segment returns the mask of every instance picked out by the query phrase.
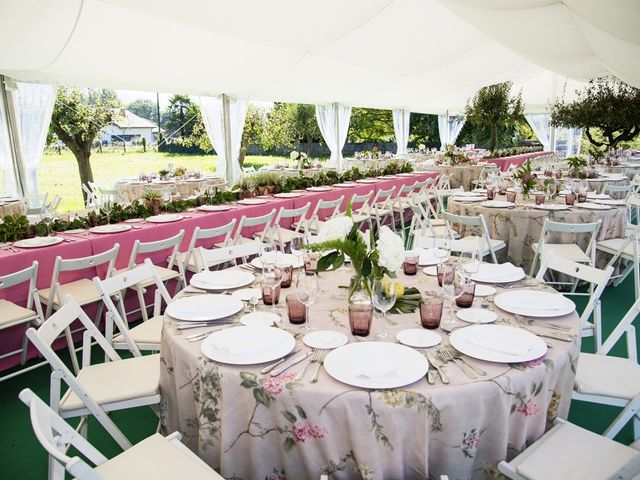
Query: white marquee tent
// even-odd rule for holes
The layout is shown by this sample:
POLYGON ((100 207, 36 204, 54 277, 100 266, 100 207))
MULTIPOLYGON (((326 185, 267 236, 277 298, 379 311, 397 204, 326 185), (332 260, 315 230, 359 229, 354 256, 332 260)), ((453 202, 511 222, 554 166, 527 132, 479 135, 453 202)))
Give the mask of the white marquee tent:
MULTIPOLYGON (((230 0, 0 0, 0 74, 27 82, 65 83, 85 86, 168 92, 184 92, 205 97, 229 95, 237 102, 259 100, 314 103, 337 115, 337 104, 440 114, 457 114, 479 87, 511 79, 522 90, 528 113, 543 113, 550 100, 559 96, 570 98, 583 81, 609 73, 640 87, 640 4, 634 0, 322 0, 230 0)), ((339 131, 344 119, 336 121, 325 113, 325 120, 337 132, 330 143, 341 144, 339 131)), ((243 117, 225 124, 243 126, 243 117)), ((233 156, 229 132, 229 159, 233 156)))

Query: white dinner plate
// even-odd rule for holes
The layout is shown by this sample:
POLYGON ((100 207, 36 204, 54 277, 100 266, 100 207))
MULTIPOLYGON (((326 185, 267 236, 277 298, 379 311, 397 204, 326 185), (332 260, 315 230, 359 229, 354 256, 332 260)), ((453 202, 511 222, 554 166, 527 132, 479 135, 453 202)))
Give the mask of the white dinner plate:
POLYGON ((386 342, 363 342, 347 344, 334 350, 327 355, 324 364, 326 372, 335 379, 346 384, 362 388, 378 389, 397 388, 411 384, 421 379, 426 375, 428 368, 428 362, 422 354, 404 345, 386 342))
POLYGON ((132 226, 125 224, 109 224, 107 225, 102 225, 93 227, 88 230, 92 233, 99 234, 104 234, 119 233, 131 230, 132 226))
POLYGON ((245 315, 240 318, 241 323, 246 326, 263 326, 267 327, 271 326, 275 323, 279 323, 281 319, 280 315, 271 312, 257 311, 245 315))
POLYGON ((475 193, 477 192, 471 191, 462 191, 458 193, 457 192, 456 196, 461 197, 483 197, 486 195, 475 193))
POLYGON ((496 293, 496 289, 489 285, 478 283, 477 282, 475 289, 475 293, 473 294, 477 297, 485 297, 493 295, 496 293))
POLYGON ((412 173, 411 173, 400 173, 396 175, 399 177, 412 177, 416 175, 412 173))
POLYGON ((610 196, 611 195, 599 193, 601 194, 595 193, 588 193, 587 195, 587 199, 600 200, 610 199, 612 197, 610 196))
POLYGON ((491 323, 495 321, 498 317, 496 313, 484 308, 469 308, 465 309, 461 309, 456 312, 457 317, 462 320, 469 323, 480 324, 491 323))
POLYGON ((166 314, 178 320, 187 321, 207 321, 216 320, 229 317, 237 313, 243 309, 244 305, 242 301, 229 295, 205 294, 179 298, 170 303, 167 307, 166 314))
POLYGON ((197 210, 207 212, 219 212, 231 210, 233 207, 230 205, 202 205, 197 208, 197 210))
POLYGON ((602 205, 619 206, 624 206, 626 203, 624 199, 602 199, 600 200, 594 200, 593 203, 602 204, 602 205))
POLYGON ((233 297, 246 302, 250 301, 253 298, 261 298, 262 293, 260 288, 245 288, 234 291, 231 295, 233 297))
POLYGON ((369 178, 367 179, 362 179, 356 180, 357 183, 370 184, 378 183, 378 180, 369 178))
POLYGON ((264 204, 268 202, 269 201, 265 199, 247 198, 245 199, 240 200, 236 203, 244 205, 257 205, 264 204))
MULTIPOLYGON (((277 252, 276 257, 276 264, 280 266, 291 266, 295 268, 303 267, 303 258, 294 256, 293 254, 284 254, 280 252, 277 252)), ((256 257, 250 262, 253 266, 262 270, 263 266, 262 260, 260 257, 256 257)))
POLYGON ((523 269, 515 266, 509 262, 503 264, 483 263, 481 264, 477 273, 473 274, 470 278, 476 282, 493 283, 507 283, 521 280, 525 277, 525 273, 523 269))
POLYGON ((314 186, 306 188, 307 191, 314 192, 324 192, 332 190, 330 187, 326 186, 314 186))
POLYGON ((547 346, 545 342, 534 334, 526 330, 516 327, 500 325, 474 325, 455 330, 450 337, 450 342, 455 349, 464 354, 477 359, 500 363, 517 363, 529 361, 542 357, 547 352, 547 346))
POLYGON ((21 240, 14 243, 13 245, 17 247, 24 248, 36 248, 45 247, 58 244, 64 241, 63 237, 53 236, 46 237, 37 237, 26 239, 21 240))
POLYGON ((343 188, 349 188, 357 186, 357 183, 353 182, 349 182, 347 183, 338 183, 333 185, 334 187, 343 188))
POLYGON ((178 221, 184 218, 181 214, 164 214, 148 217, 146 220, 151 223, 168 223, 178 221))
POLYGON ((347 336, 340 332, 328 330, 321 330, 317 331, 314 331, 307 334, 303 337, 303 343, 311 348, 328 350, 326 349, 334 349, 346 344, 348 340, 347 336))
POLYGON ((216 271, 205 271, 193 275, 190 282, 191 285, 197 288, 208 290, 223 290, 243 287, 253 282, 255 278, 251 272, 231 269, 216 271))
POLYGON ((576 307, 573 301, 558 293, 533 290, 514 290, 499 294, 494 299, 494 305, 505 311, 516 314, 533 317, 542 317, 547 318, 563 316, 574 312, 576 307))
POLYGON ((480 205, 485 207, 494 208, 508 208, 513 207, 516 205, 512 202, 496 200, 486 200, 488 201, 483 201, 480 205))
POLYGON ((436 255, 436 251, 440 251, 445 252, 445 251, 439 249, 433 248, 418 248, 406 253, 416 253, 419 255, 419 259, 418 264, 421 266, 432 266, 442 262, 447 259, 445 257, 439 257, 436 255))
POLYGON ((556 211, 567 210, 571 208, 567 205, 557 204, 544 204, 540 205, 532 205, 532 208, 542 210, 552 211, 556 211))
POLYGON ((437 274, 437 266, 433 265, 435 266, 430 266, 423 269, 423 272, 427 275, 432 276, 436 276, 437 274))
POLYGON ((574 205, 578 208, 586 209, 591 210, 610 210, 612 207, 608 205, 604 205, 596 203, 589 202, 586 202, 582 203, 577 203, 574 205))
POLYGON ((452 200, 462 202, 482 202, 486 200, 486 197, 482 196, 461 196, 457 195, 452 197, 452 200))
POLYGON ((277 193, 273 195, 273 197, 278 198, 297 198, 302 196, 304 194, 297 192, 283 192, 281 193, 277 193))
POLYGON ((131 219, 128 219, 123 222, 125 223, 139 223, 144 222, 144 219, 142 218, 135 218, 131 219))
POLYGON ((295 339, 291 334, 284 330, 272 327, 256 326, 241 326, 227 329, 216 332, 204 339, 201 345, 201 351, 203 355, 210 359, 218 362, 236 365, 248 365, 269 362, 283 357, 292 351, 295 346, 295 339))
POLYGON ((396 335, 396 339, 401 343, 410 347, 417 348, 427 348, 435 346, 441 343, 442 337, 436 332, 422 328, 413 328, 399 331, 396 335))
POLYGON ((83 234, 87 232, 87 230, 82 228, 76 228, 78 229, 73 229, 64 231, 63 233, 66 234, 83 234))

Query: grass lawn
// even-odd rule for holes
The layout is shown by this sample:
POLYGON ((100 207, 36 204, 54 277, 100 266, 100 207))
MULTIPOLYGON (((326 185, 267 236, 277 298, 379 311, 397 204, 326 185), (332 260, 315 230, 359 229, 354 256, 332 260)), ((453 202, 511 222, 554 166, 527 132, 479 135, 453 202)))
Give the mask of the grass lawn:
MULTIPOLYGON (((97 184, 110 188, 116 180, 131 177, 137 177, 140 172, 155 172, 166 167, 171 162, 175 167, 184 166, 190 169, 205 172, 215 172, 218 160, 217 155, 181 155, 157 152, 138 152, 132 151, 124 154, 120 151, 102 152, 94 152, 91 157, 94 178, 97 184)), ((40 192, 47 192, 52 196, 56 194, 61 195, 62 199, 59 212, 77 211, 84 209, 77 163, 75 158, 71 152, 66 151, 61 154, 54 152, 46 152, 39 169, 40 192)), ((262 165, 276 163, 282 157, 260 156, 246 156, 245 164, 262 165)))

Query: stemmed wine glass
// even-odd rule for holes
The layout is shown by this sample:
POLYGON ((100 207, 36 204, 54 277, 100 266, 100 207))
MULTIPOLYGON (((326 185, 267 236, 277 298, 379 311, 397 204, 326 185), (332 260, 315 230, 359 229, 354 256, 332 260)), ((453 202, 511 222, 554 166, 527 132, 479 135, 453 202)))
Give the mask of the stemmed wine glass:
POLYGON ((295 268, 300 268, 303 264, 303 259, 306 249, 304 246, 307 242, 304 236, 297 236, 293 237, 290 243, 290 249, 291 253, 294 257, 296 259, 295 264, 295 268))
POLYGON ((256 180, 253 175, 248 175, 246 178, 246 185, 251 197, 253 197, 257 184, 256 185, 256 180))
POLYGON ((481 261, 480 248, 480 239, 477 237, 475 237, 472 242, 471 248, 467 251, 463 251, 461 254, 461 261, 462 265, 461 274, 466 277, 470 277, 478 273, 481 261))
POLYGON ((263 243, 261 246, 261 257, 262 265, 263 269, 268 269, 274 267, 277 261, 277 250, 276 246, 274 242, 267 243, 263 243))
POLYGON ((277 315, 276 308, 275 293, 276 289, 282 281, 283 277, 283 270, 272 265, 270 268, 263 270, 262 282, 270 287, 271 295, 271 309, 273 314, 277 315))
POLYGON ((320 292, 317 275, 315 272, 304 272, 304 274, 298 275, 298 278, 296 288, 296 296, 300 302, 305 305, 305 315, 306 321, 303 329, 310 330, 310 305, 314 303, 320 292))
POLYGON ((383 328, 381 332, 376 335, 376 338, 385 339, 389 336, 386 330, 387 325, 386 316, 387 311, 392 308, 396 300, 395 284, 386 277, 375 278, 373 283, 372 294, 372 300, 375 307, 383 313, 383 328))
POLYGON ((451 244, 452 240, 451 236, 448 234, 442 237, 434 238, 434 256, 438 259, 438 263, 441 264, 447 261, 451 254, 451 244))
POLYGON ((442 281, 442 289, 444 297, 449 301, 450 307, 449 309, 450 313, 447 323, 443 322, 442 327, 445 330, 451 330, 455 324, 454 313, 454 301, 456 298, 456 274, 462 272, 457 272, 456 266, 453 264, 445 264, 443 267, 444 269, 442 281))

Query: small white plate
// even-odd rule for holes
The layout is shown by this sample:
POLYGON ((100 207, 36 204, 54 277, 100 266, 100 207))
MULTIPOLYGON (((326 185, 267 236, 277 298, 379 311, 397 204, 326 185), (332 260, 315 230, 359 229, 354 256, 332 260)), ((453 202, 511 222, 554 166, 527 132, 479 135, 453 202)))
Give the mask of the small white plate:
MULTIPOLYGON (((431 266, 424 268, 423 271, 426 275, 432 276, 436 276, 437 274, 437 266, 431 266)), ((476 285, 476 289, 477 291, 477 287, 476 285)))
POLYGON ((326 186, 316 186, 314 187, 310 187, 306 188, 307 191, 314 192, 324 192, 332 190, 330 187, 326 186))
POLYGON ((61 233, 68 234, 82 234, 87 232, 87 230, 82 228, 77 228, 79 229, 75 229, 67 230, 61 233))
POLYGON ((277 193, 273 195, 273 197, 278 198, 297 198, 302 196, 304 194, 297 192, 284 192, 282 193, 277 193))
POLYGON ((36 248, 45 247, 58 244, 63 241, 63 237, 53 236, 49 236, 47 237, 37 237, 21 240, 14 243, 13 245, 17 247, 26 248, 36 248))
POLYGON ((594 200, 600 200, 611 199, 611 196, 607 194, 605 194, 599 193, 601 194, 595 193, 588 193, 587 195, 587 199, 594 200))
POLYGON ((369 178, 370 179, 361 179, 356 181, 357 183, 370 184, 378 183, 378 180, 369 178))
POLYGON ((478 197, 470 196, 463 196, 465 197, 458 196, 454 196, 453 195, 452 200, 465 203, 466 202, 482 202, 486 200, 486 197, 476 196, 478 197))
POLYGON ((433 331, 421 328, 415 328, 411 329, 400 330, 396 335, 396 339, 403 344, 415 348, 427 348, 435 346, 441 343, 442 339, 441 335, 433 331))
POLYGON ((249 302, 253 298, 261 298, 262 293, 260 288, 245 288, 236 291, 231 294, 231 296, 240 300, 249 302))
POLYGON ((314 331, 307 334, 303 337, 303 343, 312 348, 328 350, 326 349, 333 349, 342 346, 348 342, 347 336, 340 332, 327 330, 321 330, 317 331, 314 331))
POLYGON ((269 201, 265 199, 247 198, 245 199, 240 200, 236 203, 244 205, 257 205, 264 204, 268 202, 269 201))
POLYGON ((197 208, 199 211, 210 212, 219 212, 231 210, 233 207, 230 205, 203 205, 197 208))
MULTIPOLYGON (((304 263, 302 257, 297 257, 292 254, 284 254, 280 252, 277 252, 276 257, 276 264, 280 266, 291 266, 295 268, 302 267, 304 263)), ((261 269, 263 268, 262 259, 258 257, 253 259, 250 263, 255 267, 261 269)))
POLYGON ((92 233, 101 234, 121 233, 132 229, 131 225, 121 224, 109 224, 107 225, 102 225, 93 227, 88 230, 92 233))
POLYGON ((482 308, 470 308, 468 309, 460 309, 456 314, 458 318, 468 323, 481 324, 494 322, 498 317, 496 313, 486 309, 482 308))
POLYGON ((350 183, 338 183, 333 185, 334 187, 343 188, 349 188, 357 186, 357 183, 353 182, 348 182, 350 183))
POLYGON ((486 207, 491 208, 510 208, 515 206, 515 204, 511 202, 496 200, 488 200, 483 202, 479 205, 486 207))
POLYGON ((144 219, 142 218, 135 218, 131 219, 128 219, 123 222, 125 223, 139 223, 144 222, 144 219))
POLYGON ((478 297, 485 297, 493 295, 496 293, 496 289, 489 285, 477 283, 475 289, 475 296, 478 297))
POLYGON ((147 222, 154 223, 168 223, 178 221, 184 218, 181 214, 163 214, 161 215, 153 216, 146 218, 147 222))
POLYGON ((598 204, 598 203, 585 202, 583 203, 577 203, 574 205, 578 208, 586 209, 591 210, 608 210, 612 209, 612 207, 607 205, 598 204))
POLYGON ((626 203, 624 199, 603 199, 601 200, 594 200, 593 203, 602 204, 602 205, 619 206, 624 206, 626 203))
POLYGON ((271 326, 275 323, 279 323, 281 319, 280 315, 275 314, 271 312, 260 312, 256 311, 245 315, 241 317, 240 321, 243 325, 248 326, 263 326, 267 327, 271 326))
POLYGON ((400 173, 396 175, 399 177, 412 177, 416 175, 412 173, 411 173, 400 173))

